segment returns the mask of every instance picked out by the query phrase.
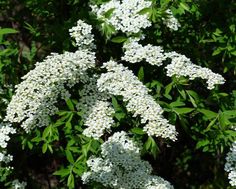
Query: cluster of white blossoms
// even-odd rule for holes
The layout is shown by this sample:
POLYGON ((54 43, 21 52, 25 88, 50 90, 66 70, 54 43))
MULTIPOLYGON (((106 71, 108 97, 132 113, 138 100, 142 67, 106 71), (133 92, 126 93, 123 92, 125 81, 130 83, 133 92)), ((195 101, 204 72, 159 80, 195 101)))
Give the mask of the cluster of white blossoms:
POLYGON ((151 5, 151 1, 139 0, 111 0, 99 6, 95 5, 91 5, 92 11, 97 17, 100 20, 102 20, 107 23, 113 26, 116 30, 117 31, 121 31, 125 33, 136 33, 140 32, 140 30, 148 27, 151 26, 151 22, 148 19, 148 15, 146 14, 139 14, 139 12, 145 8, 149 8, 151 5), (111 15, 107 17, 105 15, 108 11, 112 11, 111 15))
POLYGON ((1 148, 5 148, 7 147, 7 143, 10 139, 9 135, 11 134, 15 134, 16 132, 17 131, 13 128, 12 128, 10 124, 6 124, 0 123, 0 146, 1 148))
POLYGON ((212 72, 210 69, 199 66, 192 63, 190 59, 183 55, 179 54, 175 52, 164 53, 163 49, 161 47, 157 46, 153 46, 149 44, 145 46, 140 45, 137 40, 130 40, 130 42, 125 43, 123 47, 124 51, 124 55, 121 59, 131 63, 137 63, 143 61, 145 61, 152 65, 160 66, 164 63, 162 62, 168 58, 172 59, 171 60, 171 63, 166 66, 167 72, 167 76, 171 77, 175 75, 176 76, 178 77, 183 76, 188 76, 190 80, 194 80, 196 78, 200 78, 208 80, 206 82, 208 86, 207 88, 211 90, 212 89, 218 84, 223 84, 225 81, 223 77, 219 74, 212 72))
POLYGON ((141 44, 140 45, 136 39, 131 39, 131 40, 123 45, 124 55, 121 59, 131 63, 135 63, 143 61, 145 61, 152 65, 162 66, 164 60, 166 60, 166 58, 164 54, 164 50, 159 46, 154 46, 150 44, 143 46, 141 44))
POLYGON ((100 92, 97 89, 97 84, 96 86, 98 76, 94 75, 91 79, 90 77, 87 82, 84 83, 84 87, 83 89, 79 91, 79 93, 81 97, 78 104, 76 106, 78 110, 82 113, 82 117, 84 121, 84 125, 88 127, 82 131, 84 135, 98 139, 106 132, 109 132, 111 127, 114 123, 114 121, 112 118, 112 114, 115 113, 112 107, 110 102, 106 101, 111 98, 108 94, 100 92))
MULTIPOLYGON (((88 70, 95 68, 95 53, 91 51, 95 49, 94 36, 92 33, 92 27, 80 19, 75 27, 69 30, 70 34, 75 40, 79 50, 73 53, 69 52, 62 54, 53 54, 49 56, 41 63, 36 63, 36 67, 22 78, 23 82, 16 86, 15 94, 7 108, 7 114, 4 120, 11 123, 18 123, 28 132, 35 127, 47 126, 50 122, 49 116, 53 115, 59 110, 56 106, 57 101, 61 98, 66 100, 70 97, 69 88, 80 82, 84 84, 84 88, 79 91, 80 98, 76 107, 81 114, 86 127, 83 132, 84 135, 98 139, 106 132, 110 132, 111 128, 114 123, 113 116, 115 112, 110 101, 112 95, 118 96, 122 96, 128 112, 132 113, 134 117, 140 117, 143 125, 143 129, 148 135, 176 140, 177 133, 175 127, 168 122, 163 116, 163 110, 150 94, 148 94, 149 90, 145 86, 133 73, 133 72, 121 64, 111 61, 104 63, 102 68, 106 68, 106 72, 99 75, 94 75, 90 78, 88 70)), ((87 183, 91 181, 99 182, 105 186, 117 189, 173 189, 170 183, 157 176, 151 175, 152 167, 148 162, 141 160, 140 155, 140 150, 124 131, 113 134, 106 142, 101 145, 101 158, 92 157, 87 162, 90 171, 84 173, 82 177, 83 182, 87 183)), ((207 80, 208 88, 211 89, 217 84, 224 84, 224 79, 221 75, 213 73, 211 70, 192 64, 190 60, 183 55, 173 52, 165 53, 161 47, 150 45, 143 46, 137 42, 141 39, 129 39, 131 40, 123 45, 124 55, 121 59, 131 63, 136 63, 141 61, 145 61, 152 65, 161 66, 167 58, 171 59, 171 63, 166 66, 167 72, 167 76, 188 76, 191 80, 199 77, 207 80)), ((126 33, 127 36, 136 35, 142 30, 152 25, 148 18, 148 13, 144 14, 140 14, 141 10, 151 7, 152 1, 138 0, 111 0, 98 6, 96 5, 91 6, 93 12, 99 20, 113 26, 117 32, 120 31, 126 33)), ((235 153, 236 145, 235 142, 229 155, 228 153, 225 169, 229 172, 229 176, 231 185, 236 185, 236 181, 235 153)), ((0 147, 5 149, 10 138, 8 134, 13 134, 17 131, 9 126, 0 126, 0 147)), ((163 21, 171 30, 177 30, 180 25, 173 15, 171 11, 167 10, 168 17, 163 21)), ((12 156, 7 154, 5 150, 0 153, 0 162, 8 163, 12 160, 12 156)), ((13 189, 24 189, 27 183, 16 180, 12 184, 13 189)))
POLYGON ((17 179, 16 179, 12 181, 12 188, 10 189, 26 189, 24 188, 28 185, 27 184, 26 182, 21 182, 17 179))
POLYGON ((106 92, 112 95, 119 95, 123 96, 123 101, 127 102, 126 109, 133 114, 134 117, 141 116, 141 123, 145 124, 144 129, 148 135, 166 138, 168 138, 172 140, 176 140, 176 136, 177 134, 174 126, 168 123, 168 121, 162 115, 163 111, 159 104, 157 104, 153 98, 148 93, 148 89, 138 79, 133 73, 133 72, 129 70, 121 64, 117 64, 117 63, 113 61, 106 62, 102 65, 107 69, 106 73, 101 74, 101 77, 97 81, 98 90, 102 92, 106 92))
POLYGON ((152 169, 151 165, 147 162, 140 159, 140 150, 134 142, 128 137, 126 133, 122 131, 113 134, 113 136, 109 137, 107 141, 101 145, 101 158, 97 158, 93 157, 88 160, 87 164, 91 171, 85 172, 82 176, 83 183, 87 183, 93 181, 100 183, 106 187, 110 187, 116 189, 150 189, 154 188, 159 189, 171 189, 173 188, 170 183, 161 178, 157 176, 151 175, 152 169))
POLYGON ((219 74, 212 72, 210 69, 199 66, 192 63, 191 60, 184 55, 179 54, 175 52, 169 52, 171 53, 166 53, 166 57, 171 58, 171 63, 169 64, 165 67, 167 70, 167 76, 172 77, 170 76, 174 76, 174 75, 178 77, 183 76, 188 76, 190 80, 194 80, 196 78, 200 78, 208 80, 206 82, 209 90, 214 89, 215 85, 219 84, 223 84, 225 81, 223 77, 219 74))
POLYGON ((163 18, 163 21, 166 26, 172 30, 177 31, 180 26, 180 23, 178 21, 173 15, 172 11, 169 9, 166 10, 167 16, 167 18, 163 18))
POLYGON ((9 154, 6 153, 6 151, 2 151, 1 153, 0 151, 0 165, 2 161, 3 162, 7 164, 13 160, 13 156, 9 154))
MULTIPOLYGON (((16 130, 15 129, 11 127, 11 124, 5 123, 0 123, 0 168, 6 170, 4 171, 9 171, 13 169, 13 167, 9 166, 9 164, 12 160, 13 162, 13 156, 9 154, 7 154, 7 150, 6 149, 8 142, 10 139, 10 134, 15 134, 16 132, 16 130)), ((21 189, 25 189, 23 188, 18 188, 21 189)))
POLYGON ((30 131, 33 127, 37 126, 39 127, 43 126, 47 126, 50 122, 49 117, 55 114, 58 110, 55 104, 60 96, 63 98, 67 99, 70 97, 69 93, 65 87, 71 87, 78 82, 83 79, 86 70, 95 66, 95 53, 85 50, 83 51, 81 50, 74 53, 67 52, 61 55, 57 54, 53 54, 49 56, 41 63, 37 63, 35 69, 31 71, 23 77, 24 81, 19 84, 16 88, 16 92, 7 108, 7 114, 4 120, 14 123, 21 123, 21 125, 26 131, 30 131))
POLYGON ((87 24, 83 21, 82 20, 78 20, 77 23, 77 25, 73 27, 69 30, 70 34, 71 37, 75 39, 77 47, 80 49, 93 49, 95 48, 94 41, 94 35, 92 33, 92 26, 87 24))
POLYGON ((229 181, 230 179, 230 183, 232 186, 236 186, 236 142, 234 142, 231 147, 230 152, 229 151, 226 158, 225 171, 229 173, 228 175, 229 181))

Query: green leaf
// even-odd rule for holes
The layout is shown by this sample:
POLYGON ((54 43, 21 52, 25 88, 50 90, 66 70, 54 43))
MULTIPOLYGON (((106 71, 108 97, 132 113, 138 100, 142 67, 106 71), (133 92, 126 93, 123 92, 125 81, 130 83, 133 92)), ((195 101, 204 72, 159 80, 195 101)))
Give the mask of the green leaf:
POLYGON ((152 12, 152 8, 145 8, 141 10, 137 13, 139 14, 142 15, 149 13, 150 15, 152 12))
POLYGON ((189 97, 190 101, 195 108, 197 108, 197 105, 195 99, 191 96, 189 91, 186 91, 189 97))
POLYGON ((54 172, 53 175, 57 175, 63 177, 64 177, 70 174, 70 170, 68 169, 61 169, 59 170, 54 172))
POLYGON ((67 182, 67 186, 71 188, 74 188, 74 175, 71 173, 68 178, 67 182))
POLYGON ((74 163, 74 159, 72 154, 69 150, 65 150, 67 160, 71 163, 73 164, 74 163))
POLYGON ((115 28, 111 25, 106 23, 102 23, 101 26, 101 30, 102 34, 107 38, 105 39, 110 39, 111 36, 116 32, 115 28))
POLYGON ((119 105, 117 100, 113 95, 112 97, 112 104, 115 110, 116 111, 120 111, 121 109, 120 105, 119 105))
POLYGON ((196 145, 196 149, 202 148, 203 147, 209 144, 211 142, 208 140, 201 140, 199 141, 198 141, 196 145))
POLYGON ((111 41, 115 43, 121 43, 126 41, 128 39, 124 36, 118 36, 111 39, 111 41))
POLYGON ((10 28, 0 28, 0 36, 3 35, 7 34, 11 34, 18 33, 18 31, 14 29, 10 28))
POLYGON ((42 138, 45 139, 50 135, 51 135, 51 125, 50 125, 46 127, 43 132, 42 138))
POLYGON ((176 112, 176 113, 181 115, 182 114, 186 114, 191 112, 195 109, 193 108, 173 108, 173 111, 176 112))
POLYGON ((144 81, 144 70, 143 66, 141 67, 140 68, 138 72, 138 78, 140 81, 144 81))
POLYGON ((210 110, 204 109, 197 109, 197 110, 206 116, 209 120, 214 118, 217 117, 218 114, 217 113, 210 110))
POLYGON ((112 8, 110 9, 103 14, 106 18, 110 18, 115 9, 116 8, 112 8))
POLYGON ((118 121, 120 121, 125 118, 126 114, 122 112, 118 112, 116 113, 115 114, 115 119, 116 117, 118 121))
POLYGON ((140 128, 134 127, 136 128, 132 128, 131 131, 132 133, 141 135, 146 134, 143 130, 144 129, 140 128))
POLYGON ((180 5, 183 9, 189 12, 190 12, 190 7, 185 3, 181 2, 180 5))
POLYGON ((68 107, 71 111, 74 111, 75 109, 73 103, 69 98, 67 101, 66 99, 66 103, 68 107))
POLYGON ((217 49, 213 51, 212 56, 215 56, 221 53, 222 51, 222 49, 221 48, 217 48, 217 49))
POLYGON ((45 142, 42 147, 42 153, 46 153, 48 146, 47 142, 46 144, 45 142))
POLYGON ((29 140, 27 143, 29 149, 32 150, 33 146, 33 145, 29 140))
POLYGON ((145 149, 151 153, 155 160, 157 157, 157 155, 159 151, 159 149, 157 145, 155 140, 151 137, 149 135, 148 139, 144 145, 144 149, 145 149))
POLYGON ((184 102, 180 101, 177 101, 170 103, 170 107, 175 107, 184 106, 186 104, 184 102))

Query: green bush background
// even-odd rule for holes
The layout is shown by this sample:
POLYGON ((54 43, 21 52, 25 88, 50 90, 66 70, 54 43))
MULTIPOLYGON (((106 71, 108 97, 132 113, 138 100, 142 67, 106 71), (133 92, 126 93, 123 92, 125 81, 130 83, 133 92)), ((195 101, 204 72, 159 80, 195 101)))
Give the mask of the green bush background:
MULTIPOLYGON (((149 160, 154 168, 154 172, 171 182, 177 188, 205 189, 230 188, 224 168, 225 158, 231 144, 236 138, 236 132, 231 129, 236 123, 236 16, 236 2, 232 0, 159 0, 153 2, 157 4, 151 11, 151 18, 156 24, 146 30, 147 37, 144 42, 162 46, 166 50, 176 51, 189 57, 195 64, 210 68, 214 72, 222 74, 226 80, 225 84, 211 91, 207 90, 203 80, 192 81, 182 78, 167 78, 161 68, 154 68, 144 63, 137 65, 128 65, 152 91, 152 95, 165 110, 164 116, 169 119, 171 123, 175 125, 179 133, 177 142, 173 143, 159 139, 144 136, 140 130, 131 128, 138 125, 138 120, 134 120, 130 124, 130 118, 125 111, 119 98, 113 98, 112 102, 116 111, 115 118, 123 124, 127 124, 136 137, 144 143, 143 158, 149 160), (170 7, 181 25, 179 31, 171 32, 161 23, 162 14, 161 10, 170 7)), ((75 25, 77 20, 82 19, 92 24, 99 25, 89 13, 88 1, 73 0, 0 0, 0 122, 5 114, 5 109, 14 91, 14 86, 20 82, 20 78, 30 70, 34 68, 34 64, 53 52, 73 51, 77 49, 72 45, 68 30, 75 25)), ((61 110, 57 117, 51 119, 53 124, 44 129, 37 129, 29 135, 20 132, 11 142, 8 150, 14 154, 16 159, 14 176, 27 180, 29 188, 68 188, 77 188, 81 187, 79 176, 86 169, 85 162, 89 154, 95 154, 99 152, 99 142, 81 136, 80 117, 75 113, 76 94, 71 100, 60 104, 61 110), (84 154, 72 174, 68 172, 77 161, 78 154, 84 154)), ((108 28, 102 28, 103 36, 98 29, 94 29, 99 49, 97 53, 98 63, 109 60, 111 56, 118 57, 122 52, 120 43, 106 42, 106 38, 110 37, 108 28), (119 50, 114 54, 114 48, 119 50)), ((100 188, 95 183, 87 188, 100 188)), ((97 3, 101 3, 105 0, 92 0, 97 3)), ((5 188, 3 183, 0 187, 5 188)))

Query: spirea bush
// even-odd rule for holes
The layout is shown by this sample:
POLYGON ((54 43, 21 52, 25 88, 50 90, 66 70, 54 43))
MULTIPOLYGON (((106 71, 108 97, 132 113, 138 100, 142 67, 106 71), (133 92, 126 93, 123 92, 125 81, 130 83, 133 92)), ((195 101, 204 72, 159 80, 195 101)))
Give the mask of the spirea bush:
MULTIPOLYGON (((159 32, 165 31, 174 36, 184 24, 179 21, 176 6, 169 1, 129 0, 111 0, 109 1, 91 1, 87 3, 86 16, 80 18, 72 28, 68 30, 74 51, 60 53, 51 53, 42 62, 37 62, 32 70, 22 77, 22 81, 16 85, 13 95, 7 106, 5 115, 0 126, 0 182, 2 187, 18 189, 31 188, 38 188, 34 181, 38 179, 44 180, 29 166, 37 167, 36 156, 40 160, 45 158, 48 162, 44 164, 48 177, 49 188, 93 188, 136 189, 164 189, 181 188, 176 181, 180 179, 181 171, 186 171, 189 177, 195 174, 189 171, 191 162, 195 164, 187 143, 191 140, 191 146, 203 154, 211 154, 211 158, 219 159, 216 172, 225 169, 224 177, 228 176, 229 182, 219 183, 213 183, 208 185, 185 183, 184 187, 191 188, 198 186, 204 188, 236 186, 236 159, 235 146, 236 136, 235 127, 236 121, 235 100, 236 94, 228 95, 219 87, 228 81, 222 76, 227 70, 207 68, 207 65, 194 63, 195 57, 190 58, 173 45, 169 44, 158 43, 158 35, 154 36, 159 32), (217 104, 223 97, 228 97, 228 103, 234 102, 234 106, 223 105, 219 109, 217 104), (175 147, 179 145, 184 147, 179 155, 175 147), (171 174, 171 166, 177 167, 177 173, 171 174), (225 150, 232 145, 227 155, 225 150), (203 99, 210 93, 209 100, 203 99), (165 172, 166 166, 170 171, 165 172)), ((197 163, 205 165, 207 161, 204 156, 199 155, 197 163)), ((190 11, 189 6, 181 1, 182 11, 190 11)))

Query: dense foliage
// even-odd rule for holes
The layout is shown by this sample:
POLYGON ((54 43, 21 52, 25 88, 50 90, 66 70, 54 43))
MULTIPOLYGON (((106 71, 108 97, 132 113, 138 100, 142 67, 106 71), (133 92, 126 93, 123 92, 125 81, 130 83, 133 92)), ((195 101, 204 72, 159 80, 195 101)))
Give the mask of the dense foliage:
MULTIPOLYGON (((213 90, 208 90, 204 80, 200 79, 190 80, 186 77, 166 77, 167 70, 162 67, 153 66, 144 61, 137 64, 129 64, 120 58, 123 54, 122 45, 129 40, 130 35, 122 32, 115 32, 114 27, 99 20, 91 12, 89 4, 93 3, 99 5, 105 4, 108 0, 93 0, 89 1, 75 0, 1 0, 0 5, 0 119, 1 123, 6 115, 7 107, 15 91, 14 86, 22 81, 21 77, 31 70, 51 52, 62 53, 66 51, 74 52, 80 44, 73 41, 69 35, 69 29, 76 25, 76 21, 80 19, 93 26, 92 30, 97 47, 95 51, 96 55, 96 71, 91 71, 90 76, 103 73, 102 65, 111 59, 118 60, 131 70, 146 87, 150 89, 149 94, 151 94, 164 111, 163 115, 176 129, 178 133, 176 142, 163 137, 148 136, 142 129, 144 125, 139 116, 133 118, 127 107, 128 102, 118 95, 111 95, 111 108, 115 110, 103 114, 112 114, 114 121, 111 133, 107 133, 97 140, 86 136, 82 133, 85 129, 83 117, 87 109, 79 101, 87 94, 81 82, 70 89, 71 97, 67 98, 66 88, 63 94, 66 100, 60 100, 56 105, 58 109, 57 114, 48 118, 45 127, 36 127, 27 133, 17 124, 13 124, 18 133, 12 130, 8 132, 13 134, 7 148, 7 152, 12 155, 14 160, 9 164, 13 169, 0 164, 0 188, 10 188, 17 185, 18 180, 27 182, 27 188, 105 188, 99 183, 82 184, 81 177, 95 163, 86 161, 92 156, 98 157, 102 152, 102 159, 108 155, 103 152, 103 147, 109 144, 105 143, 115 131, 125 130, 131 138, 138 142, 142 159, 140 165, 147 160, 152 166, 155 174, 167 180, 176 188, 217 188, 234 188, 229 184, 228 173, 224 171, 227 154, 236 138, 235 126, 236 122, 236 34, 235 18, 236 4, 233 0, 195 0, 152 0, 152 7, 141 10, 140 14, 148 14, 153 26, 144 29, 145 39, 142 40, 142 45, 149 44, 163 47, 165 52, 175 51, 188 57, 194 64, 211 69, 215 73, 220 73, 226 80, 223 85, 217 85, 213 90), (167 9, 171 10, 181 26, 175 31, 170 31, 163 21, 168 15, 167 9)), ((90 91, 92 95, 98 94, 91 81, 90 91)), ((64 62, 63 58, 59 56, 51 62, 64 62)), ((106 12, 105 17, 109 18, 113 10, 106 12)), ((134 151, 134 158, 139 162, 134 151)), ((69 74, 61 76, 70 78, 69 74)), ((95 112, 93 116, 99 119, 95 112)), ((71 68, 70 73, 76 72, 71 68)), ((107 189, 111 186, 107 184, 107 189)), ((139 85, 138 81, 134 84, 139 85)))

